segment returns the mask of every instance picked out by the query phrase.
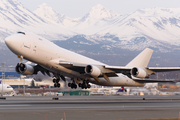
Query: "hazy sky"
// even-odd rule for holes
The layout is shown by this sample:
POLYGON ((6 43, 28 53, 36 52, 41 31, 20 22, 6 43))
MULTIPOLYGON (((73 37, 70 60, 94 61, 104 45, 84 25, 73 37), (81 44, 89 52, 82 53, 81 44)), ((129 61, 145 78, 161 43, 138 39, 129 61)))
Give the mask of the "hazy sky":
POLYGON ((19 0, 25 7, 33 11, 34 10, 41 4, 44 3, 46 3, 59 13, 63 14, 69 17, 75 18, 84 16, 92 7, 98 4, 100 4, 107 8, 116 12, 120 14, 123 14, 133 12, 138 9, 143 8, 161 7, 170 8, 176 8, 180 7, 180 0, 19 0))

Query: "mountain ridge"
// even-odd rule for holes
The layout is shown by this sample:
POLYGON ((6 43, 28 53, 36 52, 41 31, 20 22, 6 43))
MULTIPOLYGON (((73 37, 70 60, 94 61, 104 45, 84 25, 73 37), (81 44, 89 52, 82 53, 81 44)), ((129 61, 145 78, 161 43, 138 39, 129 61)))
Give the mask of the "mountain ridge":
POLYGON ((0 19, 1 23, 0 30, 0 50, 1 56, 0 60, 9 62, 7 63, 15 65, 19 60, 15 61, 16 56, 5 46, 4 42, 4 38, 21 30, 25 31, 29 31, 44 37, 50 40, 60 46, 67 49, 84 55, 107 64, 120 65, 124 65, 139 53, 139 52, 148 47, 154 50, 155 56, 153 56, 151 66, 156 65, 158 61, 163 66, 169 65, 170 66, 174 66, 178 65, 180 50, 180 18, 179 16, 180 12, 179 8, 154 8, 140 9, 131 13, 121 15, 106 8, 101 5, 94 6, 89 12, 83 16, 79 18, 71 18, 67 16, 57 12, 51 8, 45 3, 41 9, 47 9, 48 11, 43 10, 38 12, 33 12, 24 7, 18 0, 0 0, 0 19))
MULTIPOLYGON (((26 8, 17 0, 1 0, 0 7, 0 19, 3 24, 1 25, 0 30, 0 39, 2 43, 5 37, 19 30, 30 31, 40 35, 48 39, 53 40, 68 40, 74 36, 81 35, 87 40, 96 44, 102 44, 108 42, 110 46, 107 49, 115 47, 132 50, 141 50, 147 47, 151 47, 156 48, 164 52, 166 49, 166 52, 171 51, 169 48, 173 46, 172 51, 175 49, 179 49, 180 43, 180 16, 180 8, 153 8, 139 9, 129 14, 121 15, 115 12, 110 10, 99 4, 95 6, 86 14, 80 18, 70 18, 65 15, 59 13, 54 10, 51 7, 44 3, 37 8, 34 12, 30 11, 26 8)), ((80 44, 84 42, 78 43, 80 44)))

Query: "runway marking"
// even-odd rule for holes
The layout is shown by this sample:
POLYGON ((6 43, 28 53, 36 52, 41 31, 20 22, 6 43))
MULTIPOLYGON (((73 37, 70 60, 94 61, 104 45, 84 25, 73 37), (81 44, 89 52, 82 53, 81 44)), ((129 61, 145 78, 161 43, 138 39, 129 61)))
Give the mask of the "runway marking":
MULTIPOLYGON (((79 107, 73 106, 73 108, 71 107, 49 107, 45 106, 33 107, 34 106, 28 105, 0 105, 1 108, 1 106, 4 107, 12 107, 10 106, 15 107, 19 106, 22 107, 30 106, 34 108, 31 109, 40 109, 49 108, 53 109, 51 108, 57 109, 58 108, 63 109, 61 108, 66 109, 64 108, 69 109, 85 109, 94 108, 98 109, 99 107, 99 109, 104 108, 179 108, 180 106, 175 105, 177 106, 93 106, 79 107)), ((18 109, 23 109, 21 108, 15 108, 18 109)))
POLYGON ((55 109, 62 110, 66 110, 64 109, 69 110, 69 109, 74 110, 105 110, 103 109, 110 110, 134 110, 139 109, 137 110, 148 109, 152 109, 156 110, 161 109, 180 109, 180 106, 179 105, 173 106, 168 105, 170 106, 98 106, 100 107, 96 106, 92 106, 80 107, 76 106, 70 107, 64 107, 66 106, 59 107, 55 106, 57 107, 48 106, 50 107, 45 106, 41 106, 37 107, 32 105, 0 105, 0 110, 45 110, 45 111, 50 109, 53 110, 57 110, 55 109))
POLYGON ((24 106, 32 106, 30 105, 0 105, 0 107, 11 107, 24 106))

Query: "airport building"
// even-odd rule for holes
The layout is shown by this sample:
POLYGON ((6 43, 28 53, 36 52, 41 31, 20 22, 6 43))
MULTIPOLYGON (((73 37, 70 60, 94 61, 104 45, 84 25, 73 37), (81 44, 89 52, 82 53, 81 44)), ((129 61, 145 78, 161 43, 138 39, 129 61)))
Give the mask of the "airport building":
POLYGON ((0 78, 19 78, 21 75, 16 72, 0 72, 0 78))
MULTIPOLYGON (((21 79, 19 78, 17 79, 2 79, 2 83, 5 84, 11 85, 13 88, 23 88, 25 85, 26 88, 31 87, 46 87, 47 88, 55 86, 54 85, 54 83, 53 82, 49 80, 50 81, 36 81, 32 78, 24 79, 26 78, 21 79)), ((64 82, 61 82, 61 86, 62 88, 66 86, 65 85, 64 82)))

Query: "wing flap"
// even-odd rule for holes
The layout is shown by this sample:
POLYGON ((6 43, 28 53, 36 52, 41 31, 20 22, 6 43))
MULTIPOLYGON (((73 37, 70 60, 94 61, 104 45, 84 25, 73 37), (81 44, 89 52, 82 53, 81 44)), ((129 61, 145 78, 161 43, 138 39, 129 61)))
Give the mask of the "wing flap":
POLYGON ((104 66, 105 69, 108 69, 114 71, 116 73, 121 73, 128 72, 129 73, 131 71, 132 67, 128 67, 118 66, 104 66))
POLYGON ((71 70, 78 72, 82 74, 85 73, 85 70, 84 70, 86 66, 85 64, 74 63, 67 61, 61 61, 60 59, 59 64, 60 65, 71 70))

